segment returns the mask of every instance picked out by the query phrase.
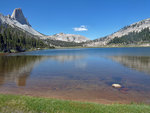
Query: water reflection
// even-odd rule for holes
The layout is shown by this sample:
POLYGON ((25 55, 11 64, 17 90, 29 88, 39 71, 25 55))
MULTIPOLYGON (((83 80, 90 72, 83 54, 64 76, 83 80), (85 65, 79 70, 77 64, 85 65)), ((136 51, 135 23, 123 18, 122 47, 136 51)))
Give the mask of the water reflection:
POLYGON ((55 60, 63 63, 66 62, 77 60, 82 59, 86 57, 85 55, 60 55, 58 56, 46 56, 49 58, 53 60, 55 60))
MULTIPOLYGON (((40 64, 38 63, 44 62, 46 59, 48 62, 48 59, 51 60, 57 61, 61 63, 63 63, 67 62, 81 59, 85 57, 86 56, 65 55, 61 55, 59 56, 0 56, 0 85, 7 83, 15 82, 17 86, 25 86, 26 84, 26 82, 30 75, 33 69, 34 68, 40 64)), ((80 64, 78 66, 79 68, 82 63, 81 61, 80 64)), ((83 66, 81 67, 82 69, 83 67, 83 66)))
MULTIPOLYGON (((98 65, 102 67, 98 70, 96 66, 95 68, 90 67, 94 65, 95 64, 88 65, 89 60, 84 60, 88 57, 84 55, 59 55, 54 56, 1 56, 0 59, 0 85, 7 83, 15 82, 17 86, 25 86, 27 80, 31 74, 32 70, 37 67, 35 66, 39 66, 39 64, 45 61, 44 65, 48 65, 45 68, 50 68, 54 70, 50 70, 48 69, 48 72, 47 72, 49 76, 56 76, 65 73, 64 78, 68 77, 66 78, 70 79, 75 78, 81 79, 82 78, 86 78, 86 80, 92 79, 99 77, 100 79, 105 78, 106 80, 107 76, 105 76, 104 77, 102 76, 109 73, 107 71, 102 74, 98 75, 101 71, 99 70, 101 69, 105 69, 106 68, 101 66, 104 66, 105 64, 106 63, 100 64, 98 64, 98 62, 103 62, 102 58, 100 57, 99 59, 95 59, 97 62, 97 66, 98 65), (74 64, 74 67, 71 66, 71 68, 69 65, 69 69, 66 65, 68 65, 64 63, 69 62, 74 64), (58 67, 56 66, 64 66, 62 67, 63 73, 60 68, 58 69, 57 70, 58 67), (55 61, 59 62, 63 65, 56 65, 56 62, 55 61), (55 73, 51 74, 52 72, 56 72, 57 71, 56 75, 55 73), (54 60, 54 64, 50 62, 54 60), (48 63, 49 59, 50 60, 49 65, 48 63), (88 77, 84 75, 90 75, 88 76, 88 77), (91 73, 93 75, 91 76, 90 76, 91 73), (82 73, 82 77, 81 75, 82 73)), ((146 56, 111 56, 106 58, 111 58, 113 61, 118 62, 124 66, 133 69, 150 74, 150 57, 146 56)), ((116 79, 115 77, 114 79, 120 81, 121 81, 122 78, 119 74, 116 79)), ((113 68, 113 66, 109 65, 108 68, 113 68)), ((39 73, 43 73, 43 77, 46 72, 41 72, 39 73)), ((105 80, 106 84, 111 85, 111 83, 107 83, 105 80)), ((112 73, 117 71, 114 70, 113 72, 111 70, 111 74, 112 73)), ((37 71, 36 74, 40 71, 36 70, 37 71)), ((113 81, 113 78, 110 80, 113 81)), ((112 64, 111 62, 108 63, 112 64)), ((39 67, 42 68, 42 67, 43 66, 39 67)), ((109 76, 107 77, 112 77, 110 76, 109 76)))
POLYGON ((17 82, 15 83, 19 86, 24 86, 26 85, 26 81, 29 76, 31 71, 36 64, 39 63, 42 57, 36 56, 1 56, 0 59, 0 83, 1 85, 5 83, 6 82, 17 82))
MULTIPOLYGON (((91 50, 85 49, 86 50, 76 51, 58 50, 53 51, 51 50, 34 52, 26 55, 26 53, 19 53, 19 56, 0 56, 0 93, 13 94, 22 94, 36 96, 40 96, 53 97, 67 99, 80 99, 99 101, 99 99, 106 99, 116 101, 116 100, 125 101, 141 101, 145 100, 150 99, 150 76, 144 73, 150 73, 150 57, 148 56, 133 56, 132 57, 130 53, 126 55, 122 54, 122 56, 114 56, 115 52, 113 51, 107 53, 102 49, 91 50), (114 83, 118 83, 124 86, 122 90, 115 89, 110 86, 114 83), (19 86, 25 86, 23 87, 17 87, 19 86)), ((116 55, 120 55, 120 53, 116 55)))
POLYGON ((150 57, 148 56, 110 56, 112 57, 108 57, 110 58, 114 61, 115 61, 123 65, 124 66, 138 71, 148 73, 146 74, 150 74, 150 57))

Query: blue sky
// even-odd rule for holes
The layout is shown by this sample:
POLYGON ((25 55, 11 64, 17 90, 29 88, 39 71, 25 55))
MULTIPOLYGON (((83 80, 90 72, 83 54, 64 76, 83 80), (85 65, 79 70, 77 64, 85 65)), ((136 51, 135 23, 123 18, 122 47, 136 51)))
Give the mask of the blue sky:
POLYGON ((0 13, 5 14, 3 15, 11 14, 14 8, 22 8, 24 14, 33 28, 44 34, 48 35, 52 35, 60 32, 72 34, 79 34, 87 37, 91 39, 94 39, 102 37, 110 34, 116 31, 125 26, 144 19, 149 18, 150 18, 150 0, 1 0, 0 13))

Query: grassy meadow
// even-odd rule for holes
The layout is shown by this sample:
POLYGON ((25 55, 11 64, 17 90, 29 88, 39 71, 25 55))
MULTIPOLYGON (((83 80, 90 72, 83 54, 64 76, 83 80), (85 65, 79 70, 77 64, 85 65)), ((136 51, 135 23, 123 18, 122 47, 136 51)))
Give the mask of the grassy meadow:
POLYGON ((150 105, 138 104, 111 104, 107 105, 103 104, 89 103, 80 102, 72 101, 61 100, 53 99, 41 98, 25 96, 7 95, 0 95, 0 113, 39 113, 150 113, 150 105))

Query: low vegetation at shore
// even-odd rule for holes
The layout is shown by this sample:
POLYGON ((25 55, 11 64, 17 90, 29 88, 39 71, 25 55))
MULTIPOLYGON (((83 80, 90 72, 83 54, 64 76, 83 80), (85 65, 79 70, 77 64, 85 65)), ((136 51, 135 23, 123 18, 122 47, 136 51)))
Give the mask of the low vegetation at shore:
POLYGON ((3 113, 11 113, 9 112, 18 113, 40 113, 149 113, 150 111, 150 105, 146 105, 142 104, 139 105, 135 104, 130 104, 126 105, 122 104, 114 104, 108 105, 91 103, 87 103, 71 101, 59 100, 55 99, 51 99, 32 97, 24 96, 6 95, 0 95, 0 112, 3 113))

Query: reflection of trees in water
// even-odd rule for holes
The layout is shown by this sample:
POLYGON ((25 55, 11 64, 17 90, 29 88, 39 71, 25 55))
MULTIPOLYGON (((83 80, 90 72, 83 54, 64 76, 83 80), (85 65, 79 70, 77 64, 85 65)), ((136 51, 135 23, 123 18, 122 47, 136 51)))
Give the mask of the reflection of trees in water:
POLYGON ((42 57, 36 56, 1 56, 0 59, 0 84, 4 84, 4 80, 5 82, 12 81, 16 81, 18 86, 24 86, 26 84, 26 80, 30 74, 31 71, 35 64, 39 62, 40 61, 42 57))
POLYGON ((58 55, 60 56, 0 56, 0 85, 4 84, 6 81, 6 83, 13 82, 15 81, 18 86, 24 86, 26 85, 26 81, 29 76, 30 76, 30 72, 31 72, 35 65, 44 60, 49 59, 55 60, 63 63, 64 62, 68 61, 72 61, 83 58, 84 56, 67 55, 60 55, 62 56, 58 55))
POLYGON ((118 62, 127 67, 134 69, 138 71, 145 72, 149 74, 150 74, 150 57, 148 56, 110 56, 112 57, 108 57, 111 58, 113 60, 118 62))

